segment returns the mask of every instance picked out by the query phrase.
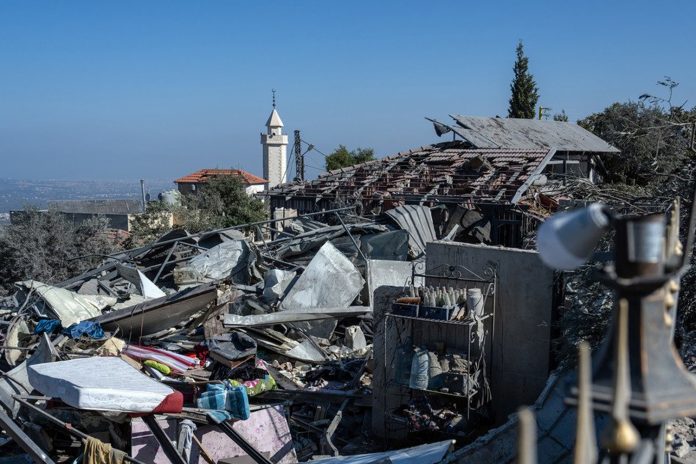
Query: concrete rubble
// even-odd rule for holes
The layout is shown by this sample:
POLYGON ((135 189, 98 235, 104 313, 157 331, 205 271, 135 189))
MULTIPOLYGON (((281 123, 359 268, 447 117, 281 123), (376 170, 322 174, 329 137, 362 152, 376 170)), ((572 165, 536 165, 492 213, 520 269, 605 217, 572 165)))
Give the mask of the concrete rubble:
MULTIPOLYGON (((95 448, 115 456, 116 462, 227 463, 359 463, 514 462, 517 457, 517 406, 535 403, 539 462, 567 462, 573 454, 576 413, 564 400, 576 381, 571 357, 555 365, 551 360, 551 331, 559 329, 568 347, 601 331, 594 327, 605 323, 613 301, 589 282, 590 266, 562 278, 542 266, 537 255, 531 251, 450 240, 468 220, 462 211, 454 228, 433 226, 436 208, 408 204, 376 216, 360 217, 350 208, 282 219, 282 232, 273 223, 192 234, 175 229, 149 245, 111 255, 98 267, 61 283, 48 284, 31 280, 16 283, 16 293, 0 301, 0 462, 78 462, 95 448), (561 300, 569 309, 559 323, 554 311, 561 300)), ((696 423, 689 418, 670 423, 672 462, 688 462, 696 456, 696 423)), ((690 340, 681 350, 687 366, 695 371, 696 353, 690 340)), ((597 416, 598 431, 604 419, 597 416)))
POLYGON ((438 462, 453 449, 454 441, 423 440, 423 446, 387 452, 364 425, 369 422, 372 407, 373 347, 373 281, 383 285, 404 285, 413 272, 413 258, 423 255, 423 243, 407 241, 422 226, 428 237, 434 233, 429 209, 415 208, 424 224, 407 223, 407 230, 390 220, 325 214, 284 220, 284 232, 245 226, 193 235, 177 229, 148 245, 109 256, 98 268, 54 285, 33 281, 17 282, 15 294, 0 301, 0 341, 3 353, 0 382, 0 455, 14 457, 10 462, 65 462, 83 458, 95 449, 112 450, 121 462, 230 462, 289 463, 317 459, 321 462, 382 462, 388 458, 404 462, 438 462), (381 270, 378 278, 370 275, 370 267, 381 270))

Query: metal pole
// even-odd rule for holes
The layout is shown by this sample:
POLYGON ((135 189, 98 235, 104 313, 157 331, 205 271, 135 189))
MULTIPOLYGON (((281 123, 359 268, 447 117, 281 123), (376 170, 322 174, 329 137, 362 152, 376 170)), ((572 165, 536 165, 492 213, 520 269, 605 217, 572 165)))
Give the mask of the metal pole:
POLYGON ((144 213, 146 210, 146 202, 145 187, 145 183, 144 179, 140 179, 141 193, 141 200, 142 212, 144 213))
MULTIPOLYGON (((207 231, 200 232, 183 237, 171 239, 153 243, 145 246, 121 252, 114 253, 106 256, 112 257, 126 254, 130 256, 136 256, 140 253, 148 251, 155 247, 167 245, 184 240, 189 240, 204 234, 212 234, 232 230, 248 228, 258 225, 263 225, 279 221, 279 219, 272 219, 233 226, 207 231)), ((349 207, 346 207, 298 215, 296 218, 309 217, 333 213, 351 210, 355 209, 354 205, 349 207)))
POLYGON ((368 261, 366 257, 363 253, 353 236, 350 232, 346 225, 343 221, 340 215, 339 215, 337 211, 335 214, 338 219, 346 232, 350 238, 354 246, 367 265, 368 261))
POLYGON ((0 411, 0 425, 3 430, 31 457, 34 462, 41 462, 45 464, 54 464, 54 462, 29 436, 25 434, 17 424, 8 416, 4 412, 0 411))
MULTIPOLYGON (((84 440, 91 439, 97 439, 76 429, 70 424, 62 421, 56 418, 46 411, 14 394, 13 397, 16 401, 38 413, 44 417, 49 421, 59 426, 67 432, 84 440)), ((128 455, 124 456, 124 460, 138 464, 146 464, 128 455)), ((0 422, 2 422, 4 413, 0 413, 0 422)), ((49 458, 46 462, 53 462, 49 458)))
POLYGON ((301 151, 301 143, 300 130, 294 130, 294 149, 296 165, 296 174, 295 181, 304 181, 304 156, 301 151))
POLYGON ((160 444, 167 457, 171 462, 173 464, 188 464, 178 452, 162 428, 161 428, 154 415, 147 415, 142 417, 143 420, 153 433, 160 444))
POLYGON ((167 255, 164 261, 161 265, 153 281, 156 284, 161 275, 161 274, 168 263, 179 242, 175 242, 172 246, 167 255))

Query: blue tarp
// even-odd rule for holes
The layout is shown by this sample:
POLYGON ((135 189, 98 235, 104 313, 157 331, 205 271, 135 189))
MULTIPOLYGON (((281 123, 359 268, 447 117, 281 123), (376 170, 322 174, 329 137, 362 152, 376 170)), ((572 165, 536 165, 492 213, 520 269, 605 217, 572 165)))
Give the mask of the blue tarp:
POLYGON ((94 339, 100 339, 104 337, 104 332, 99 323, 91 321, 83 321, 71 325, 67 328, 61 330, 61 320, 43 319, 39 321, 34 330, 34 334, 40 334, 44 332, 52 333, 60 329, 62 334, 66 335, 74 339, 80 338, 82 335, 86 335, 94 339))

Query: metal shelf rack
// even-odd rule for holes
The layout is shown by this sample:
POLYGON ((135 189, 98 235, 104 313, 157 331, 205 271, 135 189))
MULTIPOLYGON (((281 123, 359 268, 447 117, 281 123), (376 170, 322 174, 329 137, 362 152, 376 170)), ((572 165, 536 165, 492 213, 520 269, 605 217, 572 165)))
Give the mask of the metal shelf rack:
MULTIPOLYGON (((489 386, 491 379, 490 367, 494 335, 496 301, 495 294, 497 275, 495 268, 487 268, 483 277, 464 267, 447 265, 422 273, 413 272, 411 282, 415 282, 417 278, 425 279, 425 285, 462 287, 470 288, 474 286, 482 289, 485 313, 478 321, 470 319, 462 320, 442 320, 403 315, 387 312, 384 316, 384 353, 383 372, 385 383, 384 396, 385 406, 387 403, 387 391, 398 387, 400 391, 406 390, 411 398, 418 394, 431 395, 466 402, 466 418, 469 419, 473 409, 480 409, 491 401, 489 386), (467 379, 465 394, 458 394, 433 390, 417 390, 396 381, 396 367, 388 362, 387 355, 396 349, 395 337, 386 336, 389 330, 395 330, 398 339, 403 340, 403 335, 415 345, 422 345, 443 342, 447 345, 463 345, 464 349, 455 350, 466 354, 467 365, 471 366, 472 354, 478 355, 477 366, 479 370, 479 391, 473 395, 469 395, 470 383, 467 379), (451 343, 450 337, 440 341, 421 333, 430 331, 434 334, 445 332, 456 335, 460 329, 466 330, 463 338, 465 342, 451 343), (474 332, 479 322, 484 325, 483 338, 480 342, 474 338, 474 332), (414 332, 420 329, 421 340, 416 341, 414 332), (389 338, 393 347, 389 351, 389 338), (471 406, 477 402, 476 408, 471 406)), ((385 431, 389 429, 389 425, 385 423, 385 431)), ((394 413, 389 411, 390 416, 394 413)))

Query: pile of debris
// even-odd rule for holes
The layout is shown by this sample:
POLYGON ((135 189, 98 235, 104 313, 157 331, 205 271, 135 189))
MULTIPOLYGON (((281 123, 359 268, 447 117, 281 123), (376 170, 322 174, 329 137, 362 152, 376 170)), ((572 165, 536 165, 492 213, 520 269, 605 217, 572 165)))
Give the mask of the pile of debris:
MULTIPOLYGON (((37 462, 68 462, 80 457, 83 462, 227 462, 244 455, 256 462, 291 463, 322 455, 336 456, 376 450, 367 432, 371 405, 372 310, 368 268, 371 260, 413 261, 423 254, 417 237, 435 234, 427 207, 404 207, 402 219, 416 211, 431 222, 403 224, 388 217, 367 220, 342 210, 192 235, 175 229, 150 245, 112 255, 97 268, 55 285, 31 280, 16 283, 16 293, 0 302, 0 341, 3 353, 0 374, 0 455, 37 462)), ((418 462, 437 462, 451 448, 451 440, 409 450, 418 462)))

